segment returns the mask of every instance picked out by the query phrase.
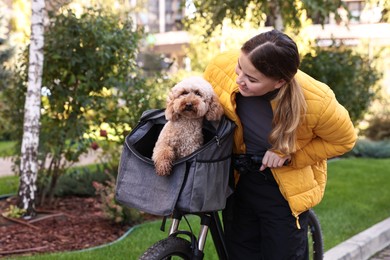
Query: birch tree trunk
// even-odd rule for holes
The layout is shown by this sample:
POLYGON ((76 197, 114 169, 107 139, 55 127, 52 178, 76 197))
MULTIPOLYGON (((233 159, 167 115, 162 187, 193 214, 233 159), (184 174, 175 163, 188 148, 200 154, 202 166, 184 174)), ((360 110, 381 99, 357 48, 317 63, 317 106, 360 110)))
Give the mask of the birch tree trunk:
POLYGON ((283 17, 282 16, 280 8, 279 1, 270 1, 269 5, 270 9, 270 21, 274 28, 280 31, 284 31, 283 17))
POLYGON ((20 174, 20 182, 18 194, 18 207, 26 210, 24 218, 30 218, 35 215, 36 185, 38 170, 38 159, 37 157, 38 151, 41 96, 42 73, 44 53, 43 55, 44 37, 44 18, 45 0, 32 0, 31 5, 32 12, 31 21, 31 33, 29 54, 28 83, 24 111, 24 118, 23 137, 21 149, 20 174))

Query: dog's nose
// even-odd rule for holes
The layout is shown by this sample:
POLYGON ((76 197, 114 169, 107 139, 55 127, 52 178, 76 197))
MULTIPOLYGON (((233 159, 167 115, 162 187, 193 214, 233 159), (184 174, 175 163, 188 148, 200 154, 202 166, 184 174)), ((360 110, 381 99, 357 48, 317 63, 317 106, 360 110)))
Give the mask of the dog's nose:
POLYGON ((192 110, 193 104, 191 103, 186 103, 185 108, 185 110, 192 110))

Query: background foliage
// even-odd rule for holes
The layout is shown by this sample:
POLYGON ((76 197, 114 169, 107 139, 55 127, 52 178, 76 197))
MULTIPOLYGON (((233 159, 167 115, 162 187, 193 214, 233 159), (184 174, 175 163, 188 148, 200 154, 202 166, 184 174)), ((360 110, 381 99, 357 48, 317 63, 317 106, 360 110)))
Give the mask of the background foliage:
POLYGON ((242 25, 246 18, 249 17, 251 23, 256 27, 267 26, 275 26, 275 17, 279 15, 283 20, 283 26, 293 28, 298 31, 302 24, 302 16, 309 18, 314 22, 323 24, 331 12, 334 13, 336 20, 340 19, 339 15, 336 11, 341 6, 343 6, 343 2, 334 0, 329 1, 315 0, 306 0, 302 1, 290 0, 277 0, 273 1, 261 0, 244 1, 230 0, 223 1, 207 0, 194 0, 193 2, 197 12, 187 20, 187 24, 193 24, 203 19, 207 20, 204 29, 204 34, 210 36, 214 30, 220 27, 226 18, 236 25, 242 25))
POLYGON ((339 102, 348 110, 352 120, 356 124, 361 119, 375 97, 378 87, 376 84, 381 77, 381 73, 373 66, 373 63, 366 55, 354 53, 352 49, 341 46, 342 47, 316 48, 314 52, 310 52, 303 57, 300 69, 316 79, 330 86, 334 92, 339 102))
MULTIPOLYGON (((4 101, 1 95, 1 91, 8 85, 12 72, 10 68, 9 61, 13 54, 13 48, 9 45, 8 38, 7 34, 9 33, 8 27, 9 19, 9 11, 4 3, 0 0, 0 9, 5 11, 0 13, 0 109, 5 106, 4 101)), ((7 121, 0 117, 0 140, 2 141, 10 139, 10 135, 11 131, 7 128, 7 121)))
MULTIPOLYGON (((152 106, 159 106, 158 91, 150 86, 135 62, 138 49, 138 43, 142 36, 142 32, 134 30, 131 19, 122 17, 101 9, 86 9, 79 18, 71 9, 58 13, 50 13, 50 24, 45 34, 44 61, 39 157, 41 161, 39 190, 41 194, 48 194, 52 196, 59 176, 73 163, 78 161, 81 154, 86 153, 96 138, 103 138, 108 142, 122 144, 125 136, 138 119, 142 111, 152 106)), ((5 91, 6 98, 10 101, 4 114, 8 116, 14 126, 15 140, 21 140, 24 96, 26 90, 27 60, 27 49, 21 57, 21 64, 13 80, 13 85, 5 91)), ((106 149, 118 149, 118 145, 111 146, 107 144, 106 149)))

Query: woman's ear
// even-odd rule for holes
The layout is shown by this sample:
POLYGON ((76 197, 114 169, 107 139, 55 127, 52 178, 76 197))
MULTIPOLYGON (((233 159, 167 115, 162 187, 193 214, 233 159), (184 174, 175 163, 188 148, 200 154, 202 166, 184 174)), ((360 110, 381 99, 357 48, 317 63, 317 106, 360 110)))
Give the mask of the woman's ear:
POLYGON ((273 87, 276 89, 280 89, 284 84, 285 86, 286 81, 283 79, 281 79, 277 81, 275 86, 273 87))

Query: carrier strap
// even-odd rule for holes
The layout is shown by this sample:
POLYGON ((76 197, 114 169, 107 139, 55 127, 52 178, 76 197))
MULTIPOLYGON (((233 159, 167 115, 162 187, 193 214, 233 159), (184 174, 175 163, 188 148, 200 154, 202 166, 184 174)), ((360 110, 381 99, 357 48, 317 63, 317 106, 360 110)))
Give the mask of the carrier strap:
POLYGON ((162 220, 161 227, 160 225, 160 230, 163 232, 165 232, 165 228, 167 219, 167 216, 164 216, 162 220))

